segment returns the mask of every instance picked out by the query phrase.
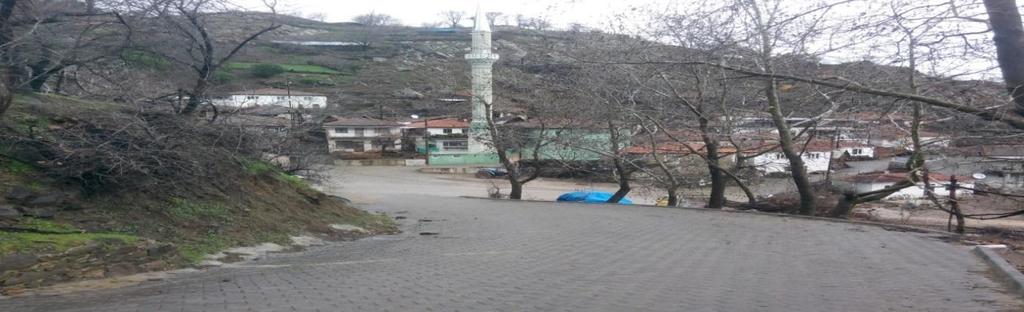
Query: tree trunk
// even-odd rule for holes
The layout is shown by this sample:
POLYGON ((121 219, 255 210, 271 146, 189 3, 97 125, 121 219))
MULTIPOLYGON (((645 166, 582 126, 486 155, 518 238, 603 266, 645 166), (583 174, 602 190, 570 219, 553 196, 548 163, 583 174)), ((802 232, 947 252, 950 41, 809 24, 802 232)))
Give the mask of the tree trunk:
POLYGON ((802 159, 800 154, 794 149, 792 135, 784 117, 781 112, 780 103, 777 87, 777 81, 769 78, 766 93, 769 104, 769 111, 779 133, 780 148, 790 163, 792 178, 797 188, 800 198, 800 202, 799 213, 803 215, 813 215, 815 207, 815 195, 809 180, 805 164, 802 159))
POLYGON ((189 94, 189 99, 184 108, 182 109, 181 114, 186 115, 190 115, 196 111, 202 103, 208 88, 208 82, 202 78, 197 79, 196 85, 193 89, 189 94))
POLYGON ((707 208, 721 209, 725 203, 725 192, 726 186, 722 171, 717 165, 713 165, 719 163, 718 146, 718 141, 707 140, 705 145, 709 163, 708 167, 711 183, 711 189, 707 208))
POLYGON ((679 203, 677 202, 679 201, 677 187, 674 186, 667 189, 668 197, 667 207, 677 207, 679 203))
POLYGON ((523 188, 523 183, 520 182, 517 173, 514 177, 511 172, 508 176, 509 176, 509 180, 511 188, 510 187, 509 199, 515 200, 519 200, 522 198, 523 188))
POLYGON ((856 201, 857 195, 851 192, 846 192, 839 197, 837 205, 833 209, 829 214, 829 217, 836 218, 847 218, 855 205, 856 201))
POLYGON ((629 182, 630 178, 630 172, 626 167, 619 155, 620 151, 620 129, 610 120, 608 124, 611 151, 613 155, 613 163, 616 172, 619 188, 607 202, 610 203, 618 203, 632 190, 629 182))
POLYGON ((12 63, 14 58, 12 54, 11 42, 14 38, 10 20, 17 0, 0 0, 0 124, 4 123, 2 118, 13 102, 13 92, 14 82, 12 73, 14 69, 12 63))
POLYGON ((619 159, 617 158, 613 160, 615 165, 615 169, 618 177, 618 182, 619 188, 607 202, 610 203, 619 203, 631 190, 630 181, 630 174, 625 167, 624 163, 619 159))
POLYGON ((986 8, 994 35, 993 39, 997 50, 997 58, 1006 86, 1016 105, 1016 111, 1018 115, 1024 115, 1024 28, 1018 8, 1015 0, 983 0, 986 8))

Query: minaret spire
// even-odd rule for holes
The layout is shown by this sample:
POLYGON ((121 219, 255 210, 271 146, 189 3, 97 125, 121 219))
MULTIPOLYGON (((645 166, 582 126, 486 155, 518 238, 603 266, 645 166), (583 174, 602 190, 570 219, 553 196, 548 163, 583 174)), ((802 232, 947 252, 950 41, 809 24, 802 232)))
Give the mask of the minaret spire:
POLYGON ((478 2, 477 9, 475 17, 475 23, 473 31, 482 31, 491 32, 489 21, 486 18, 486 14, 482 11, 482 7, 478 2))
POLYGON ((472 108, 472 118, 470 126, 469 143, 469 153, 481 153, 491 151, 486 145, 488 134, 486 118, 491 114, 493 106, 492 83, 492 71, 493 65, 498 59, 498 55, 492 53, 491 30, 482 9, 478 4, 474 28, 471 33, 471 52, 465 56, 471 67, 472 96, 471 100, 472 108))

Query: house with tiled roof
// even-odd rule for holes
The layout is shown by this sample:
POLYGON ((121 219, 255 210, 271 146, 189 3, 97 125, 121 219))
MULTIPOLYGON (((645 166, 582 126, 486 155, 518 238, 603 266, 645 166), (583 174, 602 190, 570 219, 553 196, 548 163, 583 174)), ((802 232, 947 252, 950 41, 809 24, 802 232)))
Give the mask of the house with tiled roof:
POLYGON ((469 121, 455 118, 436 118, 434 119, 422 118, 418 120, 413 120, 403 127, 404 135, 403 133, 404 143, 403 150, 424 155, 428 153, 428 148, 430 153, 436 153, 440 152, 451 153, 468 152, 468 141, 469 121), (427 140, 430 144, 424 144, 427 140))
POLYGON ((329 152, 343 157, 354 158, 374 158, 379 157, 388 152, 398 152, 401 148, 401 129, 403 125, 397 122, 365 117, 349 117, 329 116, 322 123, 328 143, 329 152))

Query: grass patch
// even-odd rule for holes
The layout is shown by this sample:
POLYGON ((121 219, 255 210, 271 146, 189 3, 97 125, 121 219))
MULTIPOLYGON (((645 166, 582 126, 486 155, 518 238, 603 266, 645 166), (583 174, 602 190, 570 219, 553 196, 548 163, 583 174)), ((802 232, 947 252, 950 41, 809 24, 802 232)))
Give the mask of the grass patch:
MULTIPOLYGON (((287 72, 296 73, 320 74, 335 75, 343 74, 342 73, 333 69, 322 66, 314 65, 292 64, 273 64, 279 66, 287 72)), ((230 70, 249 70, 259 65, 265 65, 262 63, 238 62, 229 62, 224 67, 230 70)))
POLYGON ((212 254, 228 248, 232 245, 224 239, 211 233, 204 239, 200 241, 192 243, 188 243, 179 245, 179 254, 186 263, 187 264, 195 264, 203 260, 205 255, 212 254))
POLYGON ((280 168, 270 163, 264 161, 242 160, 242 164, 246 171, 251 175, 273 174, 271 176, 275 179, 290 185, 298 189, 309 190, 314 190, 302 178, 285 173, 280 170, 280 168))
POLYGON ((58 234, 20 233, 0 232, 0 254, 21 253, 37 253, 41 252, 60 253, 72 248, 84 245, 93 241, 101 242, 111 240, 122 242, 128 244, 135 243, 139 238, 131 235, 111 233, 92 233, 58 234))
POLYGON ((268 173, 276 172, 280 170, 274 165, 264 161, 246 160, 241 160, 242 165, 248 174, 253 175, 260 175, 268 173))
POLYGON ((50 232, 65 233, 69 234, 76 233, 80 233, 80 230, 68 224, 58 223, 52 221, 35 218, 23 218, 17 223, 16 227, 23 229, 27 229, 50 232))
POLYGON ((278 180, 288 184, 298 189, 308 190, 309 191, 313 190, 312 187, 307 184, 302 178, 288 174, 283 172, 280 172, 273 177, 278 180))
POLYGON ((195 220, 213 218, 219 219, 228 216, 228 210, 224 205, 217 203, 202 203, 180 198, 173 198, 171 207, 168 209, 168 213, 175 218, 187 220, 195 220))
POLYGON ((28 164, 16 160, 0 158, 0 170, 14 175, 21 175, 30 172, 34 170, 34 168, 28 164))

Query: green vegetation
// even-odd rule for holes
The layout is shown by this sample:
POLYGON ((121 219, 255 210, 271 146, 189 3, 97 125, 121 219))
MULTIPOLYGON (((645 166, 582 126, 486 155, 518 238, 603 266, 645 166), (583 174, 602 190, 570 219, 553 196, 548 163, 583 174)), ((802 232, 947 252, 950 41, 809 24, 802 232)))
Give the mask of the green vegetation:
POLYGON ((266 64, 258 63, 236 62, 230 62, 225 65, 225 68, 232 70, 252 70, 252 68, 262 65, 271 65, 281 67, 285 72, 298 73, 319 74, 338 75, 343 73, 326 67, 315 65, 291 64, 266 64))
POLYGON ((296 188, 309 191, 313 190, 302 178, 288 174, 283 172, 279 172, 278 174, 273 177, 278 180, 286 183, 296 188))
POLYGON ((60 253, 72 248, 94 242, 116 241, 128 244, 135 243, 139 238, 131 235, 110 233, 92 233, 58 234, 20 233, 0 232, 0 254, 35 252, 60 253))
POLYGON ((271 176, 277 180, 288 184, 298 189, 307 190, 312 190, 312 188, 301 178, 284 172, 276 166, 266 161, 242 160, 242 164, 249 175, 255 175, 272 174, 271 176))
POLYGON ((181 198, 174 198, 171 200, 172 204, 168 209, 168 213, 172 216, 179 219, 188 220, 209 219, 214 218, 218 219, 226 217, 229 211, 224 205, 217 203, 205 203, 197 202, 181 198))
POLYGON ((233 245, 222 238, 214 234, 210 234, 203 239, 203 240, 193 243, 179 245, 179 254, 187 264, 195 264, 202 260, 205 255, 215 253, 228 248, 229 246, 233 245))
POLYGON ((241 162, 247 173, 251 175, 259 175, 267 173, 274 172, 280 170, 274 165, 264 161, 252 160, 243 159, 241 162))
POLYGON ((223 71, 218 71, 214 73, 213 81, 220 84, 222 84, 229 83, 235 80, 237 78, 235 76, 227 72, 223 71))
POLYGON ((310 77, 303 77, 298 80, 298 83, 304 85, 309 86, 313 86, 321 84, 321 80, 316 78, 310 77))
POLYGON ((161 71, 166 70, 171 65, 168 61, 160 57, 148 52, 136 50, 127 50, 120 55, 127 65, 135 68, 156 70, 161 71))
POLYGON ((69 234, 72 233, 80 233, 80 230, 68 224, 58 223, 48 220, 33 218, 22 218, 16 225, 17 228, 49 232, 69 234))
POLYGON ((271 78, 275 76, 279 75, 285 72, 285 68, 279 65, 275 64, 257 64, 249 68, 250 74, 258 78, 271 78))
POLYGON ((1 171, 15 175, 21 175, 29 172, 33 170, 33 167, 28 164, 15 160, 10 159, 0 158, 0 171, 1 171))

